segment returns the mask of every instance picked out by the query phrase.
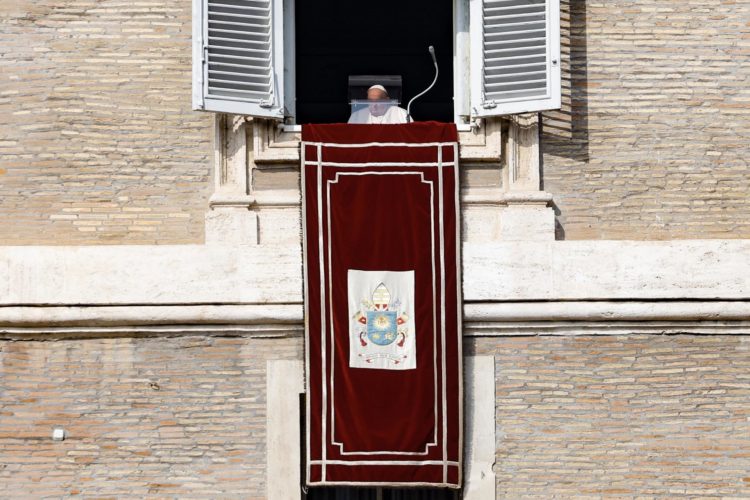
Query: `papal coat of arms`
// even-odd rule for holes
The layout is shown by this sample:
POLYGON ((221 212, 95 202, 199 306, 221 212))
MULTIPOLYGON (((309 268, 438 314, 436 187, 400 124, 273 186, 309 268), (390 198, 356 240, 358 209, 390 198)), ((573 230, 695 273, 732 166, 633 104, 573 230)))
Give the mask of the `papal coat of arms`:
POLYGON ((349 270, 349 304, 350 312, 354 310, 350 318, 350 366, 364 368, 395 369, 412 369, 416 367, 413 311, 413 272, 375 271, 363 271, 349 270))

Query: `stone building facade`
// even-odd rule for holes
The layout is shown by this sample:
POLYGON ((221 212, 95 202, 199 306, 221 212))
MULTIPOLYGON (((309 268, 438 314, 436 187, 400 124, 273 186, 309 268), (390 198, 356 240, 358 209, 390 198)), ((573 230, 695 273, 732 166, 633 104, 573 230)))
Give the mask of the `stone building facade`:
MULTIPOLYGON (((298 498, 299 440, 294 437, 302 379, 303 338, 298 133, 269 121, 190 110, 190 2, 144 0, 137 2, 51 0, 15 2, 0 7, 0 387, 0 497, 298 498), (65 429, 65 441, 53 441, 52 429, 65 429)), ((653 0, 612 4, 562 0, 563 108, 558 111, 485 120, 480 128, 461 131, 464 302, 467 399, 466 498, 742 498, 750 496, 750 210, 748 164, 750 6, 741 2, 672 2, 653 0)))

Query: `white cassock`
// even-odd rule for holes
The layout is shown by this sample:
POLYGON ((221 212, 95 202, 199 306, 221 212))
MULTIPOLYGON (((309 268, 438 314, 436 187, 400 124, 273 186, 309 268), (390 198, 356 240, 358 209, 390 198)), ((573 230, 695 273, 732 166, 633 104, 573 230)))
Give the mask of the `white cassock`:
POLYGON ((384 115, 376 116, 370 113, 369 107, 365 107, 352 113, 348 121, 351 124, 399 124, 407 122, 407 114, 405 109, 395 106, 389 106, 384 115))

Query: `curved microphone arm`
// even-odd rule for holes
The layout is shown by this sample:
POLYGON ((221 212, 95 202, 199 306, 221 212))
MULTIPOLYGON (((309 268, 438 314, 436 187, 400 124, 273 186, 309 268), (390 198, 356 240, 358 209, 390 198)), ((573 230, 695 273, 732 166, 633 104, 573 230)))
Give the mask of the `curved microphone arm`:
POLYGON ((419 94, 413 97, 409 102, 407 106, 407 122, 412 122, 413 120, 410 113, 410 109, 412 104, 415 100, 428 92, 434 86, 436 82, 438 77, 439 71, 438 65, 436 60, 435 51, 433 46, 429 46, 428 50, 429 50, 431 56, 435 67, 435 75, 433 80, 431 84, 423 91, 419 94))

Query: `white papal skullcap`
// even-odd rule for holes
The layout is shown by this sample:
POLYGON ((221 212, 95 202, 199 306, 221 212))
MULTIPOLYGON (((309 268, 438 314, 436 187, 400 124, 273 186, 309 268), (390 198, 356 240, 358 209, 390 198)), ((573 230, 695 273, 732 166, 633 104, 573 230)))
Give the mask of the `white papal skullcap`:
POLYGON ((388 95, 388 93, 384 86, 377 84, 372 86, 368 89, 368 91, 376 89, 382 91, 387 97, 388 95))

